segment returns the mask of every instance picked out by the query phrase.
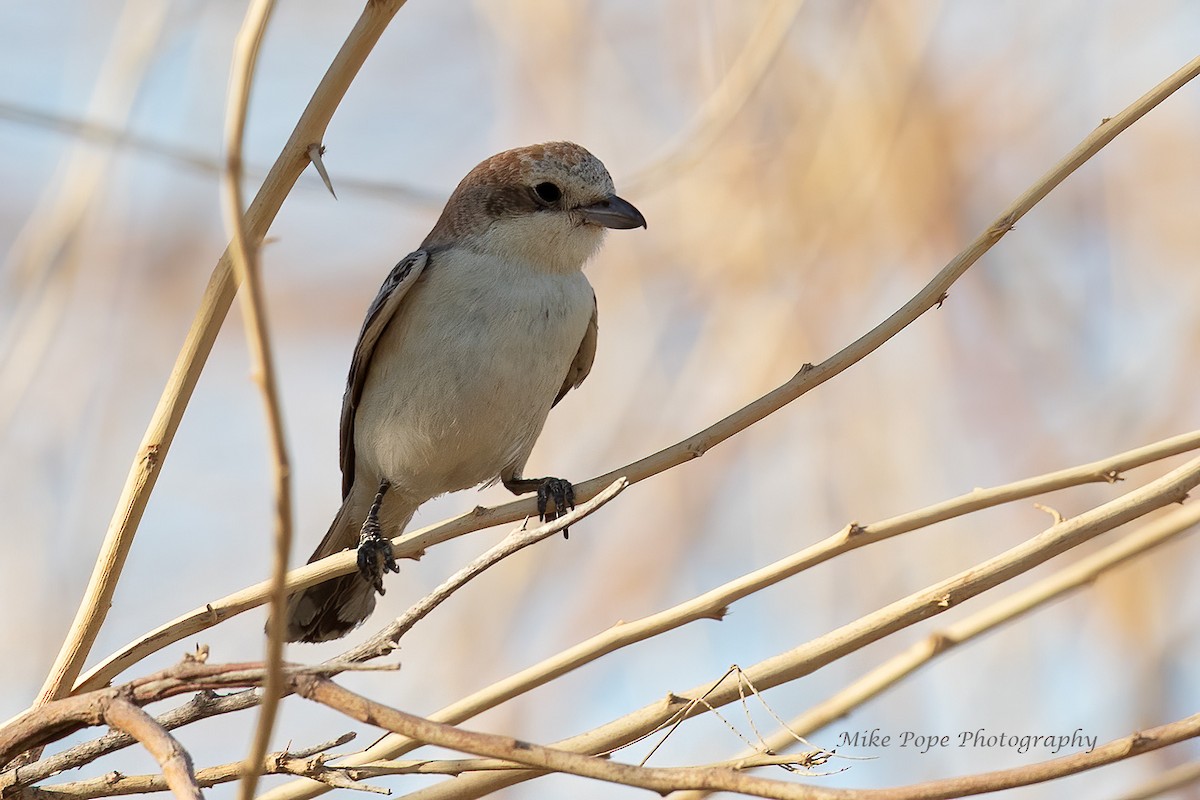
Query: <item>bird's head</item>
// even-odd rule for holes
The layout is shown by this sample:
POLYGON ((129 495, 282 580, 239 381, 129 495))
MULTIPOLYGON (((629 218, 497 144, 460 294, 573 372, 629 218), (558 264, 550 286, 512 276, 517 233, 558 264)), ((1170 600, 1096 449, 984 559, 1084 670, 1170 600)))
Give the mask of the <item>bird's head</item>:
POLYGON ((440 218, 422 246, 426 248, 442 246, 464 246, 549 271, 578 271, 599 247, 606 228, 646 227, 645 219, 635 207, 615 194, 612 179, 602 163, 583 147, 569 142, 553 142, 514 149, 497 154, 478 165, 462 180, 449 199, 440 218))

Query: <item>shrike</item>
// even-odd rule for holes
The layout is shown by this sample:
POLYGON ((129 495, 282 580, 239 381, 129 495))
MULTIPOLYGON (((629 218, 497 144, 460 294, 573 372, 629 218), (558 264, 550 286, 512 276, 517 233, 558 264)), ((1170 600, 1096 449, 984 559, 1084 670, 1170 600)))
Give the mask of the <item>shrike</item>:
POLYGON ((401 532, 421 503, 441 494, 499 480, 515 495, 536 491, 542 519, 558 516, 574 505, 574 490, 566 479, 521 477, 550 409, 589 374, 597 344, 597 300, 581 268, 600 246, 606 228, 628 229, 647 225, 640 211, 617 195, 604 164, 583 148, 567 141, 510 149, 476 165, 452 193, 437 223, 421 245, 390 272, 368 310, 353 356, 341 413, 342 506, 309 562, 357 545, 359 571, 312 587, 290 597, 287 613, 289 641, 320 642, 345 636, 372 613, 385 571, 398 571, 388 538, 401 532))

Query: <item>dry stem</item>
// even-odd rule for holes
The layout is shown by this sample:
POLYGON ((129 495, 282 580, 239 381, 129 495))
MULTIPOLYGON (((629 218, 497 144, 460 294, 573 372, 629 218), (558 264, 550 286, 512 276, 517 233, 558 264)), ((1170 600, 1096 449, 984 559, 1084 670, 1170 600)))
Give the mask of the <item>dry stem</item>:
MULTIPOLYGON (((116 584, 164 460, 213 343, 232 302, 237 286, 228 249, 215 267, 197 313, 131 467, 82 602, 71 629, 37 700, 41 704, 70 692, 111 605, 116 584)), ((320 142, 331 117, 375 43, 405 0, 374 0, 367 5, 330 66, 244 217, 247 240, 260 243, 290 189, 308 164, 307 149, 312 142, 320 142)))
POLYGON ((222 175, 222 208, 231 243, 229 251, 236 280, 243 287, 241 304, 254 374, 262 394, 268 429, 269 449, 272 457, 275 501, 275 536, 265 659, 267 672, 259 717, 245 765, 239 797, 243 800, 252 800, 256 790, 260 766, 265 757, 278 708, 283 679, 282 670, 285 632, 284 610, 287 599, 285 584, 292 534, 290 469, 262 286, 258 242, 250 242, 246 228, 241 187, 243 142, 250 94, 261 43, 274 8, 274 0, 251 0, 235 43, 227 105, 225 134, 226 162, 222 175))
MULTIPOLYGON (((875 641, 940 613, 1039 565, 1069 549, 1165 505, 1182 500, 1200 481, 1200 457, 1121 497, 1051 527, 1031 539, 1003 553, 786 652, 767 659, 743 671, 747 679, 762 691, 804 676, 875 641)), ((691 704, 694 714, 738 700, 739 679, 729 678, 715 684, 711 681, 642 708, 595 729, 557 743, 553 746, 575 752, 607 752, 633 742, 653 731, 691 704), (702 708, 693 702, 702 695, 708 703, 702 708)), ((528 772, 499 775, 470 775, 412 795, 426 800, 435 797, 473 798, 535 776, 528 772)), ((390 736, 350 760, 387 758, 411 744, 400 737, 390 736)), ((264 793, 263 800, 314 796, 320 788, 295 782, 264 793)))
MULTIPOLYGON (((763 741, 760 748, 771 752, 784 751, 798 743, 797 736, 807 736, 847 714, 939 657, 958 647, 1092 582, 1099 576, 1193 528, 1200 520, 1200 503, 1191 503, 1143 526, 1133 533, 1030 586, 930 635, 882 664, 829 698, 790 721, 787 726, 763 741)), ((670 800, 697 800, 707 794, 702 791, 674 794, 670 800)), ((745 750, 736 757, 751 757, 761 750, 745 750)))

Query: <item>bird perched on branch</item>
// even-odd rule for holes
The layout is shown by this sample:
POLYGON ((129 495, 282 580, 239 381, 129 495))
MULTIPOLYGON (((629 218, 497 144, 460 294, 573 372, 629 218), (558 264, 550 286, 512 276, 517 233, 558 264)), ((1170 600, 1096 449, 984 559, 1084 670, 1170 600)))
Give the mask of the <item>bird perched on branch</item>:
POLYGON ((566 141, 507 150, 477 165, 458 185, 420 249, 407 256, 391 271, 368 310, 351 362, 341 415, 342 506, 310 561, 357 546, 359 571, 316 585, 290 597, 287 612, 288 640, 318 642, 343 637, 371 614, 386 571, 398 571, 388 537, 399 534, 421 503, 441 494, 499 480, 516 495, 536 491, 542 519, 558 517, 575 504, 573 486, 563 478, 523 478, 523 469, 551 408, 589 374, 597 343, 597 300, 581 268, 600 246, 606 229, 645 227, 645 219, 635 207, 615 194, 612 180, 602 163, 584 148, 566 141))

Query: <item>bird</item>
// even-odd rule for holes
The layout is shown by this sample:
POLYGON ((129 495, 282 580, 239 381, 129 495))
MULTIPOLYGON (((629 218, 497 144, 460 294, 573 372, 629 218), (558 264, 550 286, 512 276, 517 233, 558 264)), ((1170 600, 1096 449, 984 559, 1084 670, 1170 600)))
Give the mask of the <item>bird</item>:
POLYGON ((443 494, 497 481, 516 495, 537 491, 539 518, 552 520, 574 506, 574 487, 565 478, 524 478, 523 470, 552 407, 588 376, 596 353, 598 324, 596 296, 582 269, 599 248, 608 229, 646 228, 641 211, 618 195, 605 165, 581 145, 560 141, 509 149, 482 161, 467 174, 451 194, 435 225, 418 248, 392 268, 369 307, 351 359, 340 419, 341 506, 309 562, 356 547, 358 570, 291 594, 286 610, 288 641, 319 642, 345 637, 372 613, 386 573, 398 570, 388 537, 401 533, 421 503, 443 494))

